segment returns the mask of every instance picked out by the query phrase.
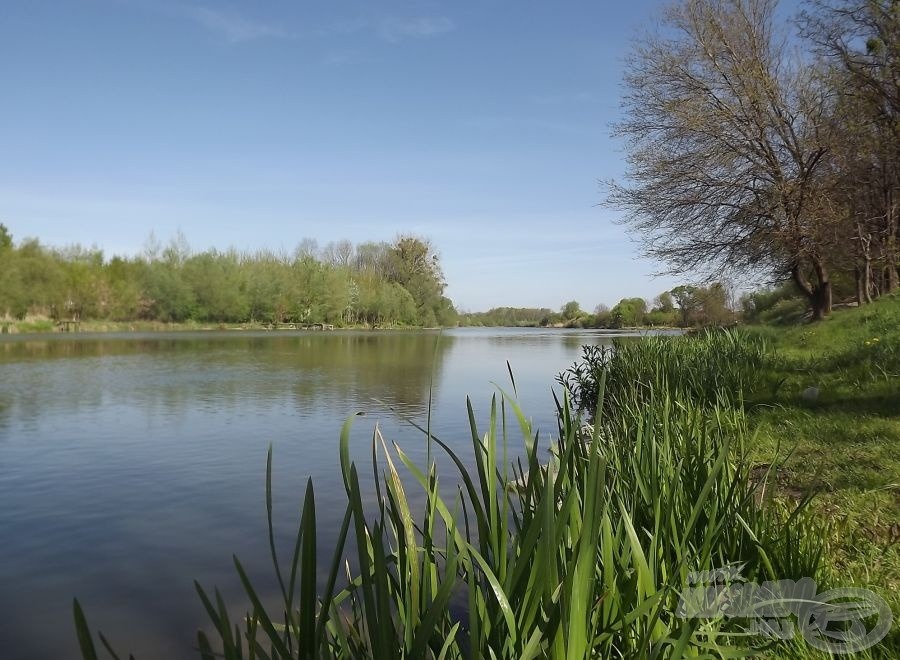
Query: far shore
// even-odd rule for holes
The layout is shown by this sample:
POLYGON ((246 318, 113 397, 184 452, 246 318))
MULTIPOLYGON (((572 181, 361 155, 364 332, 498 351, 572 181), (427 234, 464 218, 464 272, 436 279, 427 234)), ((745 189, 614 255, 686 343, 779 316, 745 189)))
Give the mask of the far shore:
POLYGON ((0 333, 9 335, 82 334, 110 333, 187 332, 246 331, 264 332, 301 331, 322 331, 373 330, 377 331, 388 330, 406 331, 415 330, 437 330, 441 328, 424 328, 420 326, 410 326, 388 325, 382 326, 360 325, 347 325, 286 323, 276 324, 258 322, 230 323, 172 322, 146 321, 123 322, 91 320, 79 321, 77 325, 70 322, 61 324, 51 320, 43 321, 0 321, 0 333))
POLYGON ((558 324, 547 326, 452 326, 448 328, 394 325, 375 326, 364 324, 343 325, 288 323, 273 324, 260 322, 226 323, 137 321, 130 322, 120 321, 86 320, 74 324, 44 319, 30 320, 0 320, 0 335, 20 335, 124 333, 247 331, 263 332, 306 331, 322 331, 324 326, 326 332, 339 331, 436 331, 444 329, 463 328, 481 329, 494 328, 558 330, 602 330, 612 332, 632 332, 684 330, 684 328, 656 326, 609 328, 573 328, 558 324))

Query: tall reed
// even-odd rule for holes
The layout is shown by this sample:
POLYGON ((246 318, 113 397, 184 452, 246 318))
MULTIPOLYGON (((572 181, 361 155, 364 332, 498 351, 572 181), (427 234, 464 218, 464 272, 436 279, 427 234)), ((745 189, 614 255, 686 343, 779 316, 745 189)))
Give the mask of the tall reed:
POLYGON ((639 402, 665 391, 684 402, 699 405, 710 403, 735 404, 746 398, 768 394, 780 385, 772 380, 769 347, 763 338, 738 329, 711 329, 692 336, 647 336, 639 340, 617 339, 612 346, 583 346, 582 358, 559 376, 557 381, 572 393, 574 405, 585 413, 592 411, 598 397, 598 390, 601 374, 607 374, 605 405, 609 414, 629 403, 639 402))

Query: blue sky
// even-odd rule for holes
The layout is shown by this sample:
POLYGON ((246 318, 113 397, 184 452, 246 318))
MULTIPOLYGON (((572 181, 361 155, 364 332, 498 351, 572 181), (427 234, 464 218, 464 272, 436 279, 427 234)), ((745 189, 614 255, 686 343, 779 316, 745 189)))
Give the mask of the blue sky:
POLYGON ((622 175, 621 145, 609 138, 609 124, 617 117, 622 61, 639 29, 661 6, 656 0, 543 2, 402 2, 95 0, 6 0, 0 8, 0 217, 17 239, 32 235, 51 245, 78 243, 101 246, 108 254, 139 253, 151 231, 164 240, 181 230, 194 248, 292 248, 305 236, 319 240, 388 240, 408 231, 431 238, 441 255, 450 295, 462 309, 480 310, 497 305, 558 307, 573 297, 586 308, 635 295, 651 298, 676 281, 652 276, 661 266, 638 258, 638 248, 615 221, 615 212, 597 206, 604 196, 597 181, 622 175))

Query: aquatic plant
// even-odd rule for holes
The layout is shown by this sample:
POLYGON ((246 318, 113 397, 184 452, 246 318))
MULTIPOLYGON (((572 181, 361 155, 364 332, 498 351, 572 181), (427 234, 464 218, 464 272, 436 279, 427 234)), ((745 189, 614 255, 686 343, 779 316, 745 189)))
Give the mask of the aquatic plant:
POLYGON ((597 400, 601 375, 607 373, 605 404, 608 414, 623 406, 645 401, 665 391, 685 403, 704 405, 710 403, 735 404, 746 398, 770 393, 780 385, 771 378, 769 349, 764 338, 739 329, 708 329, 694 335, 674 336, 649 336, 639 339, 616 339, 612 346, 585 345, 581 359, 560 375, 557 380, 572 394, 574 404, 580 411, 591 411, 597 400))

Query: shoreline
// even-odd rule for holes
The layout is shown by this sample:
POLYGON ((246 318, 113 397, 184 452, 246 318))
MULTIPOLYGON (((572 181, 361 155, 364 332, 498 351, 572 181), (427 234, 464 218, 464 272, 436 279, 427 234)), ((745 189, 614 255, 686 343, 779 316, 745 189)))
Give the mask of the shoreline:
MULTIPOLYGON (((690 329, 664 326, 649 326, 614 328, 569 328, 562 326, 505 326, 467 325, 439 327, 409 326, 382 326, 358 325, 334 326, 326 329, 310 327, 288 327, 272 328, 272 324, 257 322, 235 323, 220 323, 137 321, 133 322, 115 321, 80 321, 77 330, 65 330, 62 325, 50 320, 30 321, 0 321, 0 336, 16 337, 56 335, 76 336, 90 334, 167 333, 192 332, 301 332, 379 331, 401 332, 418 331, 437 331, 453 329, 491 329, 577 330, 633 333, 651 331, 686 331, 690 329)), ((313 326, 323 324, 309 324, 313 326)))
POLYGON ((77 330, 64 330, 53 322, 47 322, 0 322, 0 336, 13 336, 20 337, 29 336, 64 335, 75 336, 89 334, 165 333, 196 332, 326 332, 353 331, 399 331, 440 330, 440 328, 413 326, 394 326, 376 327, 365 325, 336 326, 325 329, 308 327, 280 328, 273 328, 268 323, 199 323, 189 322, 171 323, 147 321, 127 322, 99 321, 81 321, 77 330))

